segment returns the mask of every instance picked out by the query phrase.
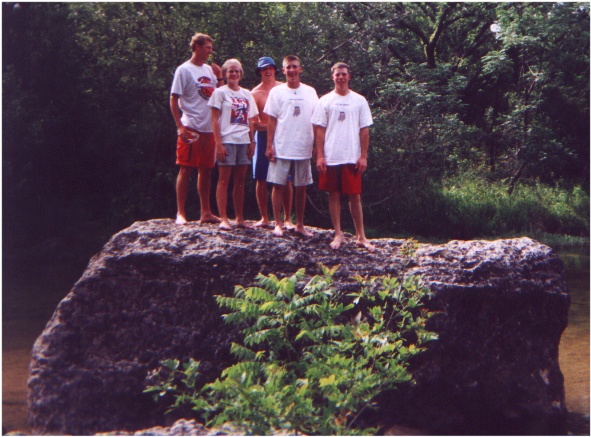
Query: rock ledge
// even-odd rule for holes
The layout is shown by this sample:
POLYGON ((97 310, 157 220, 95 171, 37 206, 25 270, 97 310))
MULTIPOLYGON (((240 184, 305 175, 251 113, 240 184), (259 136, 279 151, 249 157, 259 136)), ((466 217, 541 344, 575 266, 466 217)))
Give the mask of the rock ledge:
MULTIPOLYGON (((173 221, 163 219, 137 223, 113 236, 100 253, 93 257, 83 275, 59 306, 33 349, 28 386, 29 420, 35 434, 90 434, 120 430, 134 431, 157 426, 171 426, 174 419, 165 417, 161 408, 142 392, 147 372, 165 358, 201 359, 213 377, 228 361, 228 345, 235 334, 222 321, 213 294, 231 294, 235 284, 249 286, 258 273, 288 275, 304 266, 311 275, 318 273, 317 263, 341 266, 335 277, 339 286, 348 286, 353 275, 400 274, 405 261, 399 252, 404 240, 375 239, 376 252, 372 254, 356 247, 350 236, 339 251, 329 249, 332 232, 314 228, 314 237, 305 240, 291 234, 275 239, 268 229, 221 231, 214 225, 175 225, 173 221)), ((551 249, 528 238, 491 241, 453 241, 443 245, 420 245, 408 270, 422 275, 433 291, 430 309, 439 313, 431 319, 431 329, 439 333, 439 341, 430 349, 414 373, 418 384, 410 391, 384 395, 379 419, 443 434, 563 434, 567 431, 563 379, 558 363, 558 347, 562 331, 566 328, 569 299, 564 280, 562 263, 551 249)))

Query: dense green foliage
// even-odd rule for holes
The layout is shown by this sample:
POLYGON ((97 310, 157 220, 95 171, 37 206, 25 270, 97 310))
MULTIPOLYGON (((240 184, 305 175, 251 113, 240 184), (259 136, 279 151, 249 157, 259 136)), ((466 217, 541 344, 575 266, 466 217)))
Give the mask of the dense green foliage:
MULTIPOLYGON (((190 56, 188 41, 196 31, 208 33, 215 39, 213 60, 218 63, 237 56, 247 68, 242 85, 251 89, 258 81, 253 71, 258 57, 268 54, 278 61, 289 52, 300 55, 304 65, 303 81, 315 87, 321 96, 332 88, 328 68, 339 59, 353 66, 353 89, 368 98, 374 115, 368 171, 363 181, 367 224, 387 232, 455 237, 482 232, 535 230, 545 232, 588 234, 588 226, 573 226, 570 218, 535 220, 515 227, 508 223, 469 232, 471 214, 449 214, 449 226, 407 218, 408 212, 449 196, 444 190, 458 180, 470 180, 465 174, 478 174, 499 189, 515 194, 522 183, 539 191, 558 190, 555 199, 576 192, 589 193, 589 3, 274 3, 197 3, 3 3, 3 176, 5 224, 10 240, 25 243, 63 232, 85 233, 89 223, 108 228, 106 235, 136 220, 175 216, 174 126, 168 106, 169 90, 175 68, 190 56)), ((320 226, 330 226, 326 195, 310 189, 307 223, 320 226)), ((253 219, 258 216, 253 183, 247 182, 246 215, 253 219)), ((199 205, 192 185, 189 215, 194 218, 199 205)), ((484 189, 477 179, 469 189, 484 189)), ((554 212, 567 206, 549 206, 554 212)))
POLYGON ((372 408, 376 396, 381 392, 413 381, 408 369, 411 359, 425 349, 426 343, 435 339, 435 334, 424 329, 429 314, 422 308, 428 292, 417 277, 393 278, 388 276, 365 279, 357 277, 358 291, 337 291, 332 285, 332 277, 338 266, 330 270, 322 266, 323 274, 304 282, 305 272, 303 268, 293 275, 280 280, 274 275, 257 277, 258 286, 247 288, 236 286, 233 297, 217 296, 218 305, 231 311, 224 315, 225 322, 240 326, 243 339, 241 343, 233 343, 231 351, 237 362, 222 371, 220 378, 198 390, 198 362, 193 360, 181 366, 178 360, 165 360, 160 381, 147 389, 157 399, 168 396, 174 398, 171 411, 189 405, 212 426, 232 422, 249 434, 260 435, 274 434, 280 430, 310 435, 375 434, 375 429, 361 427, 360 415, 368 408, 372 408))
POLYGON ((475 174, 464 173, 457 176, 447 178, 437 185, 432 182, 423 186, 421 192, 407 192, 397 197, 387 208, 389 215, 368 223, 377 227, 375 232, 379 234, 393 231, 400 234, 407 234, 409 229, 419 235, 429 235, 434 238, 444 239, 451 237, 459 239, 469 239, 489 237, 528 235, 534 237, 544 233, 578 236, 588 235, 590 202, 589 195, 577 186, 570 189, 549 186, 535 181, 525 180, 517 186, 512 194, 508 194, 506 185, 475 174))

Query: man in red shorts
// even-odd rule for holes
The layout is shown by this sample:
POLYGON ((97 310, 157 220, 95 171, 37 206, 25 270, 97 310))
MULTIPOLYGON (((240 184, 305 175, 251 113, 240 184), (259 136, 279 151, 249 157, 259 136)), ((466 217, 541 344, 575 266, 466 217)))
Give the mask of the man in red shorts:
POLYGON ((177 128, 177 141, 176 162, 180 167, 176 183, 177 209, 176 224, 187 224, 185 207, 188 193, 189 181, 193 168, 198 170, 197 188, 200 200, 201 212, 200 223, 219 223, 220 219, 212 213, 210 203, 211 172, 215 165, 215 145, 211 120, 211 111, 207 104, 215 88, 223 84, 223 80, 220 67, 215 64, 210 67, 206 63, 213 51, 213 41, 211 37, 197 32, 193 37, 190 44, 192 53, 192 57, 176 69, 171 89, 170 106, 177 128))
POLYGON ((335 233, 334 238, 330 245, 335 250, 341 246, 344 236, 341 227, 341 194, 349 197, 350 209, 356 232, 356 244, 374 253, 375 248, 366 237, 364 231, 361 197, 361 175, 366 170, 369 144, 369 128, 373 123, 369 105, 364 97, 349 89, 350 71, 348 64, 338 62, 332 68, 332 79, 335 85, 335 89, 321 98, 312 117, 312 123, 317 126, 316 144, 317 148, 317 168, 319 172, 319 189, 329 192, 329 210, 335 233))

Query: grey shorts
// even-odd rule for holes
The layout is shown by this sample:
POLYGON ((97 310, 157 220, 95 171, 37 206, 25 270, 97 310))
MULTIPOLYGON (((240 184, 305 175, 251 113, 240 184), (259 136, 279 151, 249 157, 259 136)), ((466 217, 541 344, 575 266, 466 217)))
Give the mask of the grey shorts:
POLYGON ((277 158, 275 162, 270 162, 267 177, 267 182, 280 185, 287 185, 288 177, 292 176, 293 185, 295 187, 311 185, 313 182, 310 161, 310 159, 298 160, 283 159, 277 158))
POLYGON ((250 144, 228 144, 224 143, 224 147, 226 148, 227 154, 226 160, 222 162, 216 160, 217 164, 221 166, 249 165, 250 161, 247 156, 247 151, 250 144))

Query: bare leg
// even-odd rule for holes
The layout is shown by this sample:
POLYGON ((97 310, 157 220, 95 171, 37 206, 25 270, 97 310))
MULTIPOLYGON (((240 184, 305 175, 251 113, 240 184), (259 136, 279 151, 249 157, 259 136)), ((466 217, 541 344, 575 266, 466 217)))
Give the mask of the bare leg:
POLYGON ((238 165, 234 167, 234 181, 233 196, 234 206, 236 217, 236 223, 238 227, 249 228, 252 227, 247 224, 244 218, 243 208, 244 204, 244 197, 245 179, 248 168, 248 165, 238 165))
POLYGON ((212 213, 211 208, 210 201, 211 177, 212 169, 199 169, 197 185, 201 207, 201 215, 200 219, 201 223, 219 223, 220 219, 212 213))
POLYGON ((329 192, 329 210, 331 218, 335 233, 333 241, 330 243, 330 247, 335 250, 340 248, 344 236, 341 227, 341 202, 340 200, 341 196, 340 192, 329 192))
POLYGON ((256 183, 256 197, 258 206, 261 213, 261 220, 256 223, 254 227, 265 227, 269 226, 268 207, 268 194, 267 181, 257 180, 256 183))
POLYGON ((291 216, 293 200, 293 188, 292 183, 289 179, 286 186, 284 191, 283 200, 284 222, 284 227, 287 229, 294 229, 295 227, 291 220, 291 216))
POLYGON ((230 230, 231 228, 227 214, 227 204, 228 188, 231 175, 234 167, 230 166, 219 166, 219 177, 216 190, 216 199, 221 221, 219 227, 220 229, 225 230, 230 230))
POLYGON ((275 222, 275 227, 272 235, 279 236, 283 236, 283 222, 281 218, 281 210, 284 186, 275 184, 272 191, 272 203, 273 211, 275 222))
POLYGON ((176 224, 183 224, 187 223, 186 216, 186 202, 188 194, 189 182, 191 172, 192 168, 184 166, 180 166, 179 172, 177 177, 176 186, 177 207, 177 211, 176 224))
POLYGON ((295 197, 296 219, 296 224, 295 231, 301 235, 305 237, 309 237, 313 235, 313 234, 305 229, 304 224, 304 215, 306 200, 306 186, 295 187, 295 197))
POLYGON ((358 193, 357 195, 350 195, 350 211, 353 219, 356 232, 356 244, 360 247, 364 247, 370 252, 374 252, 375 248, 366 237, 364 231, 363 218, 363 214, 361 202, 361 197, 358 193))

